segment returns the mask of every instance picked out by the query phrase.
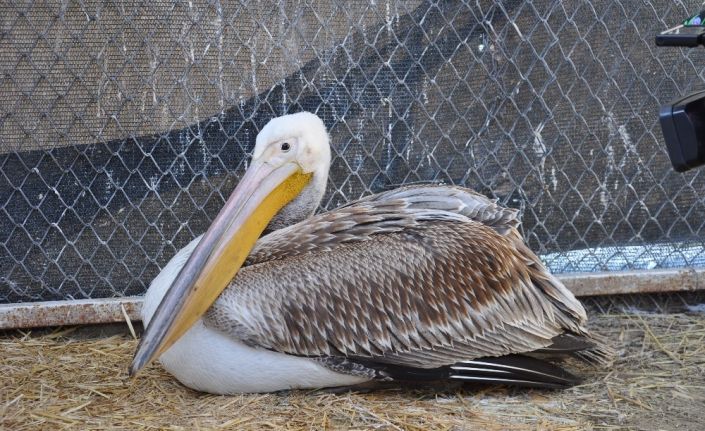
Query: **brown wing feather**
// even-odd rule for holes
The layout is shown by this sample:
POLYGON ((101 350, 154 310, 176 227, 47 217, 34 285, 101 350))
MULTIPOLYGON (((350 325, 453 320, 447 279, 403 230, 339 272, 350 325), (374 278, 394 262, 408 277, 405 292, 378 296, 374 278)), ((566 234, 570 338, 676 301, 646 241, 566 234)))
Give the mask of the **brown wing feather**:
POLYGON ((469 219, 493 228, 498 233, 521 239, 516 228, 519 224, 517 210, 502 207, 489 199, 471 190, 459 187, 439 186, 422 186, 404 187, 369 196, 343 206, 332 211, 317 215, 291 226, 275 231, 260 239, 248 257, 245 266, 288 257, 311 251, 329 251, 344 243, 366 241, 371 235, 398 232, 409 227, 417 227, 428 221, 439 221, 444 220, 465 222, 469 219))
POLYGON ((261 239, 247 263, 209 311, 205 322, 251 345, 292 354, 310 356, 350 356, 403 365, 428 368, 480 357, 532 351, 549 346, 552 338, 565 332, 582 333, 585 316, 583 308, 560 283, 547 273, 536 257, 522 244, 517 244, 516 215, 511 211, 498 216, 486 208, 495 203, 458 188, 409 188, 372 197, 299 223, 298 229, 286 228, 261 239), (468 202, 485 204, 471 207, 468 202))

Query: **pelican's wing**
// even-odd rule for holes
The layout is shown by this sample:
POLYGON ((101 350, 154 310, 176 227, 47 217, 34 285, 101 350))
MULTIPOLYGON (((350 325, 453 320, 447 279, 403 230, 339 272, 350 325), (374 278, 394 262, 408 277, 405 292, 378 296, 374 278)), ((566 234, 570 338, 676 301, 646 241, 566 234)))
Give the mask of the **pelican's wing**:
POLYGON ((476 221, 492 228, 500 234, 516 238, 523 243, 516 229, 520 223, 517 210, 503 207, 486 197, 466 188, 443 186, 415 186, 400 188, 366 197, 326 213, 316 215, 297 224, 275 231, 260 239, 251 252, 245 264, 250 265, 278 259, 286 258, 311 251, 327 251, 345 243, 366 241, 373 235, 397 232, 410 227, 417 227, 428 221, 452 221, 465 222, 469 220, 476 221))
POLYGON ((477 358, 532 351, 550 346, 553 338, 565 332, 580 334, 586 318, 584 309, 558 281, 547 273, 536 257, 511 234, 516 224, 515 212, 498 207, 496 213, 487 209, 491 201, 459 188, 423 187, 384 193, 315 217, 262 238, 245 266, 208 312, 205 322, 250 345, 301 356, 362 358, 384 363, 424 368, 437 367, 477 358), (482 202, 484 206, 468 206, 466 202, 482 202))

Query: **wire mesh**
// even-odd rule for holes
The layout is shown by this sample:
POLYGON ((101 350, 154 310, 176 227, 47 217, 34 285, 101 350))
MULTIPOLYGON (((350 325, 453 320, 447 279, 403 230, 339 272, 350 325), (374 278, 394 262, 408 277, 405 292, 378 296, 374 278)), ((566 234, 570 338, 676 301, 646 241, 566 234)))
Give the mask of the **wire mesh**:
POLYGON ((659 105, 705 86, 705 50, 656 49, 652 37, 701 7, 700 2, 622 1, 416 1, 216 2, 170 0, 149 2, 63 2, 59 4, 11 3, 2 11, 0 40, 0 303, 139 295, 176 250, 204 231, 242 174, 258 131, 271 117, 307 109, 320 115, 330 129, 334 154, 328 191, 320 209, 331 209, 351 199, 406 183, 431 182, 465 185, 523 211, 523 231, 531 248, 540 254, 554 272, 641 269, 705 266, 705 172, 675 173, 671 170, 657 121, 659 105))

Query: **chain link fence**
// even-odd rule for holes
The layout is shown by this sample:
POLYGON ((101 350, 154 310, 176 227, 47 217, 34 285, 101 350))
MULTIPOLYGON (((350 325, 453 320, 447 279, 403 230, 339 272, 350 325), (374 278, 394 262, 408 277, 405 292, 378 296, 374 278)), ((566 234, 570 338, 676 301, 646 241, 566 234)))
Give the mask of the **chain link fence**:
POLYGON ((317 113, 330 128, 334 153, 329 185, 321 210, 401 184, 435 182, 468 186, 523 211, 523 230, 529 244, 556 273, 692 267, 705 267, 705 170, 679 174, 672 172, 657 121, 659 105, 705 86, 705 50, 656 49, 653 36, 701 8, 700 1, 452 1, 433 3, 422 1, 213 2, 172 0, 148 2, 17 2, 5 6, 0 26, 0 303, 139 295, 177 250, 206 229, 244 171, 258 131, 272 117, 304 109, 317 113))

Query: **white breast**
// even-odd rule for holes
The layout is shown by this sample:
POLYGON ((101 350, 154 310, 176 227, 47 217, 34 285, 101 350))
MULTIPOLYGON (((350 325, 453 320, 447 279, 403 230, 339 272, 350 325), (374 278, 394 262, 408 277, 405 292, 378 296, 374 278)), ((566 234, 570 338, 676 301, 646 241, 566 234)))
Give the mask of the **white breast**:
MULTIPOLYGON (((268 392, 287 389, 302 388, 317 388, 352 385, 364 382, 368 379, 333 372, 311 360, 247 346, 214 329, 206 327, 200 319, 169 349, 159 359, 165 369, 185 385, 196 390, 219 394, 228 394, 252 392, 268 392)), ((200 240, 200 235, 176 254, 151 284, 145 296, 142 311, 143 323, 148 323, 162 298, 184 264, 200 240)))

